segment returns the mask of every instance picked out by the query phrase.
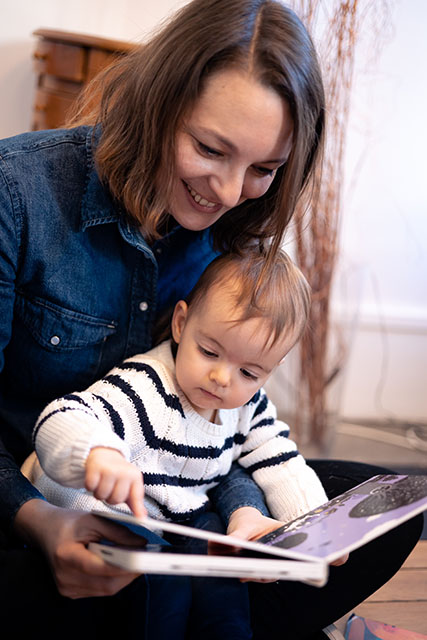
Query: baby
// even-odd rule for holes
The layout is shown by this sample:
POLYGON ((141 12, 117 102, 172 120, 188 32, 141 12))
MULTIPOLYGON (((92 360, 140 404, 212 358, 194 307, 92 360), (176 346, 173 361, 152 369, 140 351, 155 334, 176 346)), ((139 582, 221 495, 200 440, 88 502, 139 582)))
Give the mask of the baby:
MULTIPOLYGON (((34 429, 34 444, 40 464, 36 461, 31 479, 49 501, 60 506, 77 509, 120 509, 142 517, 147 510, 152 517, 184 522, 194 527, 224 532, 226 527, 210 504, 208 492, 229 474, 233 461, 245 468, 263 491, 272 517, 286 523, 328 500, 320 481, 289 438, 289 427, 277 419, 275 409, 262 387, 301 335, 306 324, 311 300, 307 281, 285 253, 280 253, 271 265, 266 266, 264 257, 258 253, 244 257, 225 255, 210 263, 186 301, 180 300, 175 307, 171 323, 171 337, 147 353, 131 357, 85 391, 73 393, 50 403, 40 416, 34 429)), ((207 637, 218 639, 248 640, 252 637, 247 584, 234 579, 180 577, 175 592, 179 594, 179 603, 164 598, 165 576, 145 576, 151 602, 146 613, 147 638, 169 638, 172 631, 175 639, 207 637)), ((246 526, 252 521, 254 508, 243 507, 230 516, 246 526)), ((203 552, 195 539, 180 541, 198 553, 203 552)))
POLYGON ((77 509, 109 509, 108 503, 142 517, 146 511, 155 518, 189 522, 209 507, 208 492, 228 474, 234 460, 244 467, 263 491, 271 515, 282 522, 289 521, 328 500, 322 486, 289 437, 289 427, 276 418, 276 411, 262 387, 300 337, 306 325, 310 302, 309 287, 303 275, 286 254, 281 252, 267 269, 264 257, 258 253, 243 257, 228 255, 219 257, 208 266, 188 298, 176 303, 171 323, 172 339, 163 342, 147 353, 131 357, 85 391, 73 393, 50 403, 38 419, 34 432, 34 445, 43 471, 33 474, 33 481, 49 501, 60 506, 77 509))

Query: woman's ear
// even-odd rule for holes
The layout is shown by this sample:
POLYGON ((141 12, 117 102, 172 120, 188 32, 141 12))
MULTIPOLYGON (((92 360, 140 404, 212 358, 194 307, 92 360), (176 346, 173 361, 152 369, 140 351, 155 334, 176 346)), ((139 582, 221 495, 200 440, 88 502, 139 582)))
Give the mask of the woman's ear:
POLYGON ((172 336, 175 342, 179 344, 185 324, 187 319, 188 313, 188 306, 186 302, 180 299, 175 306, 172 318, 171 325, 172 336))

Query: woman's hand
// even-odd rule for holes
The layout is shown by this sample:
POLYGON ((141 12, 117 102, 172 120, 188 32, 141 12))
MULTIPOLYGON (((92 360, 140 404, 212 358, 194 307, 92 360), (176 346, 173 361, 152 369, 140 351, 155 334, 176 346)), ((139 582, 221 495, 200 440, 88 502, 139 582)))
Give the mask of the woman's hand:
POLYGON ((107 539, 123 545, 141 545, 141 538, 124 528, 87 513, 62 509, 40 499, 34 499, 25 503, 19 510, 15 518, 15 531, 25 541, 31 545, 39 547, 47 558, 59 591, 62 595, 74 599, 88 597, 113 595, 134 580, 137 575, 109 565, 96 555, 87 549, 87 543, 107 539))
POLYGON ((114 449, 103 447, 94 447, 88 455, 85 466, 85 488, 93 493, 98 500, 104 500, 110 504, 126 503, 135 515, 140 518, 146 516, 146 510, 143 503, 144 491, 142 473, 135 465, 127 461, 121 453, 114 449))

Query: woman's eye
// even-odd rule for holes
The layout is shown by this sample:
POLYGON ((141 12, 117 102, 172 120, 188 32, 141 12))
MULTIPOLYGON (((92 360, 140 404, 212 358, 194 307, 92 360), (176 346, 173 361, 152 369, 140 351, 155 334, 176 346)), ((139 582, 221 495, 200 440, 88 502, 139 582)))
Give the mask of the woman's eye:
POLYGON ((210 156, 222 156, 221 152, 218 151, 206 145, 199 141, 197 143, 199 147, 203 154, 210 156))
POLYGON ((274 176, 276 170, 275 169, 271 169, 264 167, 259 166, 255 166, 254 168, 255 172, 264 177, 265 176, 270 176, 268 177, 274 176))
POLYGON ((244 369, 241 369, 241 372, 244 377, 249 379, 255 381, 257 380, 257 376, 256 376, 250 372, 244 369))

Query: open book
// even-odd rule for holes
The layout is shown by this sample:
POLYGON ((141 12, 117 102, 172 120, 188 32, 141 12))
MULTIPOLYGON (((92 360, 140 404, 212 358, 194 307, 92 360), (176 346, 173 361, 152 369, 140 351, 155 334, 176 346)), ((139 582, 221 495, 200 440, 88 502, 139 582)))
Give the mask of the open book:
POLYGON ((176 574, 248 578, 260 578, 298 580, 321 586, 327 582, 329 563, 374 539, 427 509, 427 475, 412 476, 400 475, 378 475, 255 541, 248 541, 179 524, 148 518, 141 519, 116 511, 94 511, 95 515, 114 520, 143 537, 141 548, 124 548, 108 543, 90 543, 89 548, 109 562, 130 570, 143 573, 176 574), (173 533, 175 538, 206 540, 206 553, 188 553, 188 545, 171 546, 162 537, 173 533))

